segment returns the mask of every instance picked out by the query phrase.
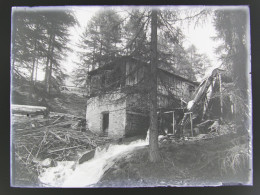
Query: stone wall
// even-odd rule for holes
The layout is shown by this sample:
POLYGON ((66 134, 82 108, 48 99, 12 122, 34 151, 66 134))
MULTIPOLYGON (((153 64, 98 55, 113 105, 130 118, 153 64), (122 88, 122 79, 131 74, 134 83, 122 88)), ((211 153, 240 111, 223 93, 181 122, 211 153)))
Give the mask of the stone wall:
POLYGON ((126 108, 125 110, 126 105, 126 101, 124 100, 123 100, 119 102, 115 102, 115 100, 117 100, 122 97, 123 94, 117 93, 118 94, 109 95, 105 95, 102 97, 94 97, 89 99, 87 103, 86 115, 86 119, 88 124, 88 128, 95 133, 99 134, 103 134, 102 123, 103 117, 103 113, 109 113, 109 118, 108 137, 115 138, 119 138, 124 136, 125 134, 126 108))

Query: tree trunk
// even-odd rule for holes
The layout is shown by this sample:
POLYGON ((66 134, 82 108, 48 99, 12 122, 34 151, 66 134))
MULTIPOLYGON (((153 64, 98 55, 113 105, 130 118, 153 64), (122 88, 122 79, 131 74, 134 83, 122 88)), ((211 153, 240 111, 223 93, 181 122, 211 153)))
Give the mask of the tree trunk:
POLYGON ((50 64, 48 74, 49 74, 48 76, 47 83, 46 88, 47 86, 47 93, 50 93, 51 83, 52 72, 53 62, 53 56, 54 46, 55 36, 54 34, 52 41, 52 46, 50 56, 50 64))
POLYGON ((35 66, 35 57, 33 57, 33 62, 31 75, 30 82, 30 96, 29 94, 30 99, 33 99, 34 85, 33 79, 35 66))
POLYGON ((31 85, 33 85, 33 82, 34 78, 33 80, 34 76, 35 64, 35 56, 33 59, 33 63, 32 68, 31 77, 30 82, 31 80, 31 85))
POLYGON ((95 41, 94 43, 93 49, 92 62, 93 66, 94 65, 95 59, 96 45, 95 41))
POLYGON ((35 64, 36 60, 37 56, 36 58, 37 45, 37 41, 35 38, 34 43, 34 49, 33 56, 32 69, 31 73, 30 86, 30 92, 31 90, 30 94, 30 98, 32 98, 32 95, 34 91, 34 80, 35 64))
POLYGON ((152 11, 151 18, 151 65, 150 74, 151 72, 150 79, 151 90, 150 93, 150 119, 149 148, 149 160, 152 162, 158 162, 160 159, 159 149, 158 142, 158 130, 157 109, 157 10, 153 9, 152 11))
POLYGON ((35 74, 34 85, 35 85, 37 81, 38 67, 38 57, 36 63, 35 74))
POLYGON ((247 115, 250 111, 248 105, 249 105, 248 92, 248 85, 247 87, 248 82, 247 59, 247 52, 246 48, 243 44, 242 41, 237 48, 238 51, 236 55, 237 55, 233 63, 233 67, 235 78, 236 91, 235 93, 241 100, 239 103, 241 107, 240 106, 240 110, 236 115, 237 124, 241 124, 243 128, 241 128, 245 131, 247 131, 248 130, 250 121, 247 115))
POLYGON ((16 114, 29 115, 27 116, 32 115, 43 115, 41 114, 46 115, 48 113, 48 109, 45 107, 40 106, 36 106, 22 105, 13 104, 11 105, 12 113, 12 114, 16 114))
POLYGON ((49 57, 47 57, 46 67, 45 74, 44 82, 45 84, 45 89, 47 93, 47 83, 49 72, 49 57))
POLYGON ((52 35, 50 35, 49 40, 48 46, 47 57, 46 68, 45 73, 45 77, 44 81, 45 83, 45 89, 47 93, 47 85, 49 73, 49 66, 50 56, 50 52, 52 45, 52 41, 51 43, 52 39, 52 35))
POLYGON ((220 97, 220 118, 222 122, 223 119, 223 100, 222 87, 222 83, 221 74, 218 74, 219 81, 219 85, 220 97))
POLYGON ((100 52, 100 56, 99 63, 97 68, 101 67, 101 65, 102 59, 101 61, 102 57, 102 48, 103 46, 101 41, 100 52))
POLYGON ((35 62, 37 57, 36 58, 37 45, 37 41, 35 38, 34 43, 34 51, 33 56, 34 54, 33 59, 32 69, 31 76, 31 86, 33 86, 34 82, 33 83, 34 79, 35 66, 35 62))

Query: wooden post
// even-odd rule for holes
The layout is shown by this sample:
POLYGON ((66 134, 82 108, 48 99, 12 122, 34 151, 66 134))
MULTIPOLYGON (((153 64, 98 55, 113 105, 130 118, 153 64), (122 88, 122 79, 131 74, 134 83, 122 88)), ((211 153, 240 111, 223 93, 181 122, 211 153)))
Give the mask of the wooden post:
POLYGON ((172 112, 173 114, 173 135, 175 135, 175 126, 174 128, 175 122, 174 111, 172 112))
POLYGON ((223 111, 223 104, 222 89, 222 85, 221 76, 222 75, 218 74, 219 78, 219 82, 220 92, 220 102, 221 114, 220 118, 222 121, 223 111))
POLYGON ((190 113, 190 117, 191 129, 191 134, 193 138, 193 124, 192 113, 190 113))

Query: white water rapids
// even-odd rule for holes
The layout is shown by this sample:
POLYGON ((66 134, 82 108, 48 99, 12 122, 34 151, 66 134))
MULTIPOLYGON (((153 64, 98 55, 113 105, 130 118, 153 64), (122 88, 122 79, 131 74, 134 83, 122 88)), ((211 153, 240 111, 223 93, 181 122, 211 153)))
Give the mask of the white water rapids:
POLYGON ((98 182, 101 178, 106 170, 107 170, 114 164, 114 160, 118 157, 124 153, 129 152, 136 148, 136 147, 148 145, 147 140, 137 140, 129 144, 115 145, 110 145, 108 149, 104 148, 103 150, 96 150, 94 158, 81 164, 76 163, 73 161, 68 161, 58 162, 56 167, 52 167, 44 169, 42 173, 39 176, 39 180, 47 186, 56 187, 87 187, 98 182))

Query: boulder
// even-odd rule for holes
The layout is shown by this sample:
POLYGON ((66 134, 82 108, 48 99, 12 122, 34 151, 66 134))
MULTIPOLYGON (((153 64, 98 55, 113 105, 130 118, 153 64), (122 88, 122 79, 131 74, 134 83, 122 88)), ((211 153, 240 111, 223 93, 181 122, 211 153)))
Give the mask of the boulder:
POLYGON ((80 158, 78 162, 80 163, 78 164, 81 164, 93 158, 95 154, 95 150, 91 150, 83 154, 80 158))
POLYGON ((47 158, 40 163, 42 167, 46 167, 47 168, 53 166, 55 165, 53 164, 55 164, 53 160, 49 158, 47 158))

